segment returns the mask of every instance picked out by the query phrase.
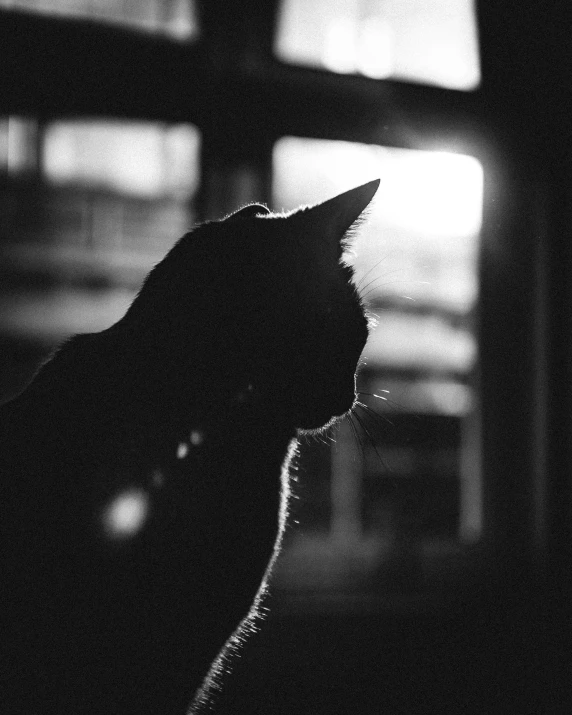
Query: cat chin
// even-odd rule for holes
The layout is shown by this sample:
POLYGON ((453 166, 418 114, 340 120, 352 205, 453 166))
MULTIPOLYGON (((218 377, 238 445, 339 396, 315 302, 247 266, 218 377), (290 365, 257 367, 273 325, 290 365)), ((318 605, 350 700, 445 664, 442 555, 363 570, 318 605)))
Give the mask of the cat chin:
POLYGON ((344 396, 339 396, 331 402, 328 409, 324 404, 323 409, 313 412, 309 411, 298 418, 297 428, 299 433, 304 434, 317 434, 328 430, 347 415, 353 408, 355 403, 356 397, 354 392, 348 390, 344 396))
POLYGON ((308 420, 304 425, 297 428, 298 434, 302 436, 307 435, 314 435, 326 432, 340 421, 348 414, 349 410, 342 414, 327 418, 327 421, 317 418, 314 420, 308 420))

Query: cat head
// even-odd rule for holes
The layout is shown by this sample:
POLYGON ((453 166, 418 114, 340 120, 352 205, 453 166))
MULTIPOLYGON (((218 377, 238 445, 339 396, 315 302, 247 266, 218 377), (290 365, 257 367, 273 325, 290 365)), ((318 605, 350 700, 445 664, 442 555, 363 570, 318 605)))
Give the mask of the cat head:
POLYGON ((352 281, 352 270, 342 259, 353 229, 379 186, 377 179, 317 205, 285 214, 275 214, 259 204, 250 205, 221 220, 205 223, 183 237, 148 277, 130 312, 133 318, 139 314, 164 347, 163 366, 172 365, 173 377, 184 391, 185 381, 204 380, 230 393, 250 384, 253 397, 264 401, 300 429, 316 429, 350 409, 354 400, 354 374, 368 334, 363 307, 352 281))

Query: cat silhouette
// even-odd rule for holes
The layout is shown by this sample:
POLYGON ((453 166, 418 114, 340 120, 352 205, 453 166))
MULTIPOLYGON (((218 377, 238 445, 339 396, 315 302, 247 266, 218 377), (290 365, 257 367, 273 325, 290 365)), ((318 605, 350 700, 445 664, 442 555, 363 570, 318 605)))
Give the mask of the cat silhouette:
POLYGON ((255 203, 219 221, 206 222, 184 236, 150 273, 124 317, 103 332, 73 336, 42 366, 26 390, 0 409, 2 635, 5 666, 0 674, 3 712, 21 714, 166 715, 200 711, 208 704, 236 650, 256 624, 288 513, 289 471, 299 431, 319 429, 351 410, 355 397, 355 372, 368 332, 363 306, 342 256, 352 230, 380 184, 372 181, 316 206, 278 215, 255 203))

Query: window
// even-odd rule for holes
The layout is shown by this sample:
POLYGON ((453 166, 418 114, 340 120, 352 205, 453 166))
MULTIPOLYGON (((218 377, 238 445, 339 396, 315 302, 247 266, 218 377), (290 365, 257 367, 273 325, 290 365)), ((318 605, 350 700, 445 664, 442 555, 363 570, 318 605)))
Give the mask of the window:
POLYGON ((79 120, 44 123, 12 116, 4 121, 4 168, 10 180, 3 195, 6 208, 1 218, 4 238, 1 248, 5 281, 14 288, 0 302, 0 317, 5 333, 32 336, 50 343, 74 333, 103 329, 123 315, 145 275, 194 221, 189 205, 198 185, 199 133, 192 125, 112 120, 79 120), (39 174, 44 185, 38 193, 36 178, 39 174), (53 285, 49 295, 45 294, 46 281, 53 285))
MULTIPOLYGON (((322 492, 331 504, 320 534, 316 521, 306 519, 290 554, 286 578, 299 584, 295 574, 312 572, 294 565, 296 551, 302 560, 314 541, 331 540, 331 552, 337 547, 363 553, 364 543, 377 544, 377 557, 369 567, 376 569, 396 531, 408 530, 425 552, 457 550, 459 543, 477 541, 480 533, 480 475, 473 462, 463 457, 470 447, 466 434, 477 404, 473 381, 477 355, 474 315, 478 297, 477 260, 482 208, 483 167, 472 157, 447 152, 408 150, 355 143, 284 137, 274 147, 273 203, 279 209, 292 209, 301 204, 317 202, 379 176, 382 182, 349 258, 377 324, 364 351, 365 362, 357 381, 365 407, 360 410, 357 425, 342 424, 333 447, 330 490, 322 492)), ((316 576, 324 584, 327 562, 316 576)), ((339 564, 330 564, 330 569, 339 579, 339 564)), ((314 508, 327 514, 328 505, 314 508)))
MULTIPOLYGON (((275 583, 274 630, 243 672, 245 686, 228 711, 254 712, 246 691, 263 692, 268 711, 346 712, 419 711, 418 682, 429 713, 443 710, 442 702, 456 702, 452 709, 472 711, 475 694, 523 693, 523 675, 552 672, 548 642, 560 644, 561 614, 541 638, 537 634, 552 620, 554 600, 569 600, 572 498, 570 489, 572 384, 570 210, 569 45, 570 7, 533 3, 397 0, 156 2, 152 3, 89 3, 70 3, 25 3, 0 3, 0 71, 1 259, 0 353, 3 394, 9 394, 59 336, 108 324, 127 304, 153 253, 165 250, 185 222, 220 215, 249 200, 262 200, 284 209, 323 198, 379 174, 384 184, 356 248, 355 267, 380 322, 372 337, 361 389, 382 416, 370 438, 341 432, 336 446, 303 445, 306 477, 300 479, 300 529, 290 533, 275 583), (340 647, 330 649, 330 623, 340 635, 340 647), (461 592, 461 607, 451 616, 450 601, 461 592), (281 658, 270 659, 278 632, 281 658), (352 670, 351 701, 342 696, 352 670), (93 153, 93 144, 110 149, 106 157, 93 153), (491 602, 473 605, 485 589, 491 602), (320 632, 306 613, 319 614, 320 632), (317 672, 329 685, 315 688, 317 672), (290 633, 307 655, 290 645, 290 633), (118 167, 113 153, 126 157, 118 167)), ((484 712, 524 710, 496 700, 479 708, 484 712)), ((530 711, 547 712, 546 703, 531 702, 530 711)))
POLYGON ((184 39, 194 36, 197 31, 194 3, 190 0, 125 0, 121 3, 114 0, 0 0, 0 7, 36 13, 109 22, 152 32, 161 32, 184 39))
POLYGON ((278 55, 287 61, 322 67, 335 72, 348 73, 356 72, 372 78, 394 78, 465 90, 477 87, 479 80, 478 53, 474 12, 471 0, 385 0, 381 2, 366 0, 320 0, 316 2, 301 0, 289 0, 282 4, 276 47, 278 55))
POLYGON ((196 134, 189 126, 163 127, 151 124, 102 121, 82 122, 56 122, 48 128, 44 139, 43 156, 44 171, 47 180, 60 185, 71 184, 87 186, 145 198, 186 198, 193 193, 196 183, 196 134))

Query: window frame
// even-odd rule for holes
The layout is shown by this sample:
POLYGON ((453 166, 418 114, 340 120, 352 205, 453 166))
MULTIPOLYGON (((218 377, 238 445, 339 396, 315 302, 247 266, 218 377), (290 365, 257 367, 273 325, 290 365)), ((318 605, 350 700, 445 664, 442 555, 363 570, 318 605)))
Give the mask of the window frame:
POLYGON ((528 576, 566 584, 572 545, 571 431, 572 409, 572 273, 571 201, 566 189, 572 175, 572 132, 568 119, 571 102, 567 76, 572 53, 566 36, 572 10, 557 3, 541 4, 527 0, 515 11, 509 0, 477 3, 482 82, 477 90, 466 92, 392 80, 377 80, 291 65, 279 61, 272 52, 278 1, 196 0, 200 37, 186 42, 102 23, 0 10, 0 92, 2 114, 32 115, 44 123, 68 117, 106 117, 191 122, 202 132, 202 181, 195 205, 199 219, 231 211, 245 176, 250 187, 240 200, 271 200, 272 145, 282 135, 364 142, 402 148, 435 149, 436 137, 447 137, 447 146, 479 158, 485 170, 485 191, 480 270, 479 335, 484 550, 499 578, 528 576))

